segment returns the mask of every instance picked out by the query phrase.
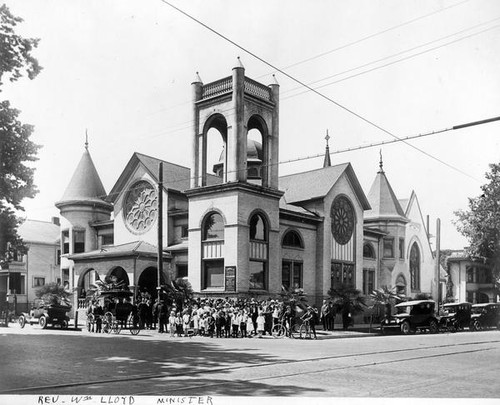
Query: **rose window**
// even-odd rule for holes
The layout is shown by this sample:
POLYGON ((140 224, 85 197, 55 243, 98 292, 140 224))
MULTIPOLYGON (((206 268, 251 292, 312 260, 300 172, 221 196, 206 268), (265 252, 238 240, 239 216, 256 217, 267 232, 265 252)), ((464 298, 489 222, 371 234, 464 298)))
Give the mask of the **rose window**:
POLYGON ((141 181, 134 184, 129 191, 126 198, 124 210, 125 221, 130 230, 136 233, 143 233, 150 229, 157 217, 158 210, 157 191, 149 182, 141 181))
POLYGON ((354 213, 352 205, 346 197, 339 196, 333 201, 331 212, 331 223, 332 233, 336 242, 343 246, 348 243, 352 236, 354 229, 354 213))

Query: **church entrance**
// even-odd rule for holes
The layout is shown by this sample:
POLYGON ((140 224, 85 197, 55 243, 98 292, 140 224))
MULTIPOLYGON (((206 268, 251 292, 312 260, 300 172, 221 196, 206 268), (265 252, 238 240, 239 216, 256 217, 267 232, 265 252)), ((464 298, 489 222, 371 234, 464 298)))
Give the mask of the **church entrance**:
MULTIPOLYGON (((148 267, 143 271, 139 277, 138 282, 138 294, 143 297, 150 298, 154 301, 157 297, 157 288, 158 284, 157 279, 157 267, 148 267)), ((160 273, 160 284, 163 285, 166 283, 164 275, 160 273)))

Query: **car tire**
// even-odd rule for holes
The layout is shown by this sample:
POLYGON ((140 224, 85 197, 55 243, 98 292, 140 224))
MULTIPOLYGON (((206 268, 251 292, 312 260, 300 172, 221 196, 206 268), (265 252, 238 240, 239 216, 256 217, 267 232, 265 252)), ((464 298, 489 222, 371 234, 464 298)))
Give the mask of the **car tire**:
POLYGON ((435 320, 431 320, 429 325, 429 329, 430 333, 435 334, 439 332, 439 330, 437 322, 435 320))
POLYGON ((46 316, 44 316, 42 315, 39 320, 39 325, 40 325, 42 329, 46 329, 47 325, 47 320, 46 316))
POLYGON ((405 335, 407 335, 411 333, 411 327, 409 322, 408 321, 404 321, 401 325, 400 330, 401 328, 401 332, 405 335))
POLYGON ((483 328, 480 322, 480 321, 477 320, 473 322, 473 327, 472 329, 476 331, 481 331, 483 328))
POLYGON ((24 315, 21 315, 18 320, 18 322, 21 328, 25 328, 24 327, 26 323, 26 319, 24 315))
POLYGON ((61 327, 61 329, 68 329, 69 325, 68 321, 67 320, 63 320, 65 321, 62 321, 60 325, 61 327))

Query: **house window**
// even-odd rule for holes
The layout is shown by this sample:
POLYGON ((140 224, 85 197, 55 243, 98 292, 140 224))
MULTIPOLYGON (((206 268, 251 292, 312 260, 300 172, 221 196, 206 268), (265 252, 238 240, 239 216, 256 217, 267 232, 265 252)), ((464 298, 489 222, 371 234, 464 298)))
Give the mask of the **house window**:
POLYGON ((287 231, 283 238, 283 242, 282 243, 283 247, 287 247, 303 249, 303 244, 302 239, 299 233, 293 230, 288 230, 290 231, 287 231))
POLYGON ((85 231, 81 230, 74 230, 73 234, 74 242, 74 248, 73 253, 81 253, 85 252, 85 231))
POLYGON ((188 227, 189 226, 185 225, 181 227, 181 238, 187 238, 188 236, 188 227))
POLYGON ((371 269, 363 269, 363 293, 364 295, 368 295, 372 293, 375 288, 375 270, 371 269))
POLYGON ((56 264, 59 265, 61 264, 61 249, 57 249, 56 254, 56 264))
POLYGON ((33 277, 33 286, 34 288, 44 286, 45 284, 45 278, 43 277, 33 277))
POLYGON ((268 255, 268 228, 265 218, 260 214, 256 214, 251 217, 250 221, 249 236, 250 240, 249 265, 249 288, 262 290, 267 288, 267 277, 268 255))
POLYGON ((69 230, 66 230, 62 232, 61 243, 62 241, 62 250, 63 254, 69 254, 70 241, 69 240, 69 230))
POLYGON ((383 257, 386 258, 394 258, 394 239, 392 238, 385 238, 383 241, 383 257))
POLYGON ((374 259, 376 258, 374 250, 371 244, 369 243, 365 243, 363 247, 363 257, 366 258, 374 259))
POLYGON ((24 257, 23 253, 22 253, 16 249, 14 249, 12 255, 12 260, 15 262, 23 262, 23 257, 24 257))
POLYGON ((333 261, 331 264, 331 288, 338 288, 343 284, 351 286, 354 286, 355 284, 354 263, 349 263, 333 261))
POLYGON ((399 259, 403 259, 403 261, 405 257, 404 252, 405 246, 405 242, 404 238, 399 238, 399 259))
POLYGON ((177 267, 177 278, 183 278, 188 277, 188 267, 187 263, 179 263, 175 266, 177 267))
POLYGON ((22 295, 26 294, 26 285, 25 287, 26 280, 25 275, 20 273, 10 273, 9 276, 9 288, 12 294, 18 294, 22 295))
POLYGON ((289 260, 283 260, 282 265, 282 285, 289 290, 294 290, 299 288, 303 288, 303 263, 301 262, 289 260))
POLYGON ((114 243, 114 235, 112 234, 105 234, 103 235, 102 236, 102 245, 113 245, 114 243))
POLYGON ((202 252, 203 264, 202 285, 204 289, 217 288, 224 288, 224 255, 223 251, 224 245, 224 222, 222 216, 217 213, 212 213, 207 215, 203 223, 202 234, 202 252))

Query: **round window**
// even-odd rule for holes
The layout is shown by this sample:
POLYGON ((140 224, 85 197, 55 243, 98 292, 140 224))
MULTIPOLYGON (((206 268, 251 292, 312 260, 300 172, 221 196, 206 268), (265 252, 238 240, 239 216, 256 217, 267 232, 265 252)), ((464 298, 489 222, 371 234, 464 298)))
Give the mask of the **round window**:
POLYGON ((331 210, 331 223, 332 233, 336 242, 342 245, 348 243, 352 236, 354 229, 354 213, 352 205, 346 197, 342 196, 338 196, 333 202, 331 210))
POLYGON ((124 210, 125 223, 130 230, 135 233, 143 233, 149 230, 155 222, 158 214, 158 202, 156 189, 148 181, 139 181, 130 188, 125 199, 124 210))

